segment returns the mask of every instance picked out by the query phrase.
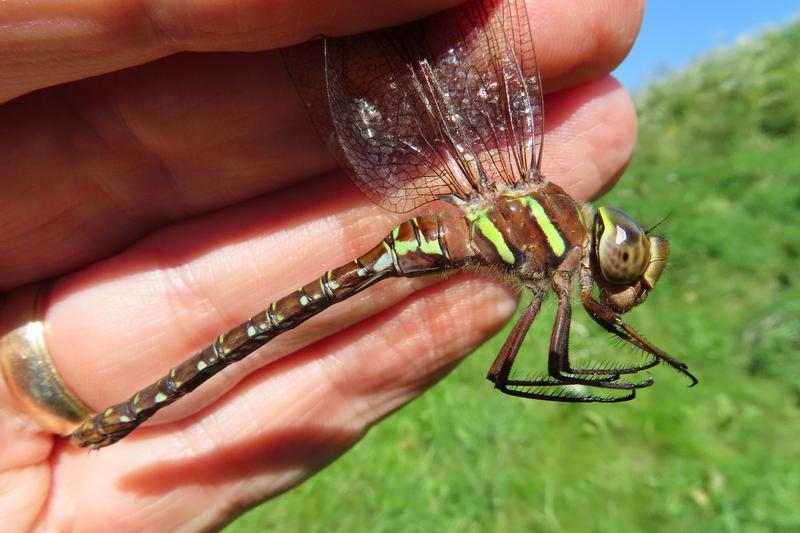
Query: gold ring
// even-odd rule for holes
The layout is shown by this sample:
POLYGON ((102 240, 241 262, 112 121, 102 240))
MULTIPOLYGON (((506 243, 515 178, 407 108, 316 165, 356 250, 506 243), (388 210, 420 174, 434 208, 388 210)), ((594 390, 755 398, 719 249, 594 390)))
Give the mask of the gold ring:
POLYGON ((45 341, 45 324, 41 319, 41 311, 50 286, 41 284, 25 286, 8 295, 0 311, 0 369, 9 390, 21 409, 35 420, 42 427, 56 434, 68 434, 83 420, 94 413, 69 390, 63 382, 54 366, 45 341))

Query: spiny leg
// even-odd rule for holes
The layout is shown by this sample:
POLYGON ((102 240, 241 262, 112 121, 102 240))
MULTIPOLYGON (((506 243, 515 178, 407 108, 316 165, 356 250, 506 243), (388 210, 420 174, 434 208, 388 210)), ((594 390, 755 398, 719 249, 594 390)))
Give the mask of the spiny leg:
MULTIPOLYGON (((511 369, 521 346, 528 331, 539 311, 544 297, 544 290, 538 287, 534 292, 532 301, 516 323, 487 374, 487 378, 494 383, 497 389, 509 395, 534 399, 567 402, 619 402, 635 398, 635 391, 631 390, 629 395, 616 397, 600 397, 585 395, 569 394, 562 388, 574 384, 573 381, 559 381, 551 378, 539 380, 509 380, 511 369), (558 391, 552 392, 546 391, 547 387, 559 387, 558 391)), ((596 385, 601 382, 591 382, 596 385)))
POLYGON ((593 298, 591 293, 593 282, 589 270, 583 270, 581 274, 581 298, 584 307, 592 319, 612 334, 654 356, 656 362, 663 361, 676 370, 691 379, 690 387, 698 383, 697 378, 689 372, 686 364, 671 357, 648 341, 631 327, 624 322, 619 314, 608 308, 593 298))
POLYGON ((621 374, 633 374, 654 366, 658 361, 650 361, 643 365, 618 368, 613 367, 603 368, 573 368, 569 359, 569 337, 571 321, 570 284, 569 275, 562 273, 557 273, 553 279, 553 287, 558 297, 558 306, 551 339, 548 363, 548 372, 551 377, 561 381, 615 389, 643 388, 653 384, 652 376, 640 383, 632 383, 622 380, 618 381, 621 374), (589 379, 575 376, 590 375, 602 377, 589 379))
POLYGON ((544 297, 544 290, 541 288, 536 288, 533 292, 533 300, 525 309, 510 333, 487 374, 487 379, 495 384, 497 388, 502 388, 501 384, 507 384, 511 369, 521 346, 530 327, 540 310, 544 297))

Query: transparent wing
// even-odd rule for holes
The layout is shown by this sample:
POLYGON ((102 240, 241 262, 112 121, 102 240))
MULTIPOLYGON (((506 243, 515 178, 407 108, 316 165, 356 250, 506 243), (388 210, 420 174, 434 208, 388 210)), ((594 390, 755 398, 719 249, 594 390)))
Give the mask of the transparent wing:
POLYGON ((350 176, 372 201, 391 211, 404 212, 448 194, 466 200, 476 196, 495 194, 498 183, 510 186, 539 179, 542 132, 542 104, 541 89, 525 4, 523 0, 478 0, 414 23, 349 37, 316 41, 284 51, 284 59, 316 126, 350 176))

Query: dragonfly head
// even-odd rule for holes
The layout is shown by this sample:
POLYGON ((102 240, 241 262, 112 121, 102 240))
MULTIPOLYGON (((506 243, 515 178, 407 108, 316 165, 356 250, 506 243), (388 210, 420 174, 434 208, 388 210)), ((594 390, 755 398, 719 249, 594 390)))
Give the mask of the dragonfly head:
POLYGON ((613 207, 602 207, 598 209, 593 222, 590 260, 593 277, 599 288, 602 302, 620 313, 624 313, 645 301, 648 291, 654 287, 666 264, 670 248, 665 238, 659 237, 652 237, 624 211, 613 207))

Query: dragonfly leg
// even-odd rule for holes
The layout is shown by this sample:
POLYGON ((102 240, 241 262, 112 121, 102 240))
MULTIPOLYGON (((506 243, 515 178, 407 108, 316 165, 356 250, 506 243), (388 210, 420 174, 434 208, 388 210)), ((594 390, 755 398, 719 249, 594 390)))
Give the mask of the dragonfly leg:
POLYGON ((584 307, 593 320, 609 332, 653 356, 655 363, 648 365, 652 366, 662 361, 690 379, 690 386, 697 384, 698 380, 688 369, 686 364, 671 357, 648 341, 634 329, 623 321, 620 315, 594 299, 591 293, 593 283, 591 274, 587 269, 583 269, 581 276, 581 298, 584 307))
POLYGON ((571 312, 569 280, 568 274, 558 272, 553 280, 553 287, 558 297, 558 306, 550 344, 548 364, 548 372, 551 378, 559 382, 591 386, 608 389, 623 389, 628 390, 650 386, 654 383, 651 377, 642 382, 634 383, 619 379, 622 372, 618 372, 616 368, 597 368, 573 369, 569 359, 569 336, 571 320, 571 312), (594 377, 578 377, 582 375, 590 375, 594 377))
MULTIPOLYGON (((526 398, 566 402, 617 402, 629 400, 635 397, 635 388, 631 384, 625 388, 629 390, 629 394, 622 396, 596 396, 574 392, 565 387, 580 385, 575 379, 565 380, 560 380, 549 377, 541 379, 511 380, 510 373, 514 362, 525 337, 540 309, 544 295, 544 290, 539 288, 534 290, 533 299, 513 328, 502 348, 487 374, 487 378, 495 384, 495 388, 506 394, 526 398)), ((596 386, 601 386, 606 382, 590 380, 584 380, 596 386)))
POLYGON ((510 374, 511 369, 526 335, 530 327, 540 310, 544 297, 544 289, 540 288, 536 288, 533 292, 533 300, 525 309, 513 328, 488 372, 487 379, 495 384, 497 388, 501 388, 503 384, 507 382, 510 374))
POLYGON ((552 336, 550 338, 550 356, 548 360, 548 372, 552 377, 562 381, 566 381, 608 388, 618 388, 623 389, 648 387, 653 384, 653 379, 649 378, 642 382, 634 383, 619 379, 621 374, 634 374, 652 367, 658 364, 658 360, 651 360, 641 365, 620 367, 573 368, 569 358, 569 330, 572 319, 572 306, 570 302, 570 295, 569 278, 563 274, 557 274, 553 280, 553 288, 558 296, 558 308, 552 336), (577 376, 599 376, 591 378, 582 378, 577 376), (598 385, 598 381, 604 383, 598 385))

